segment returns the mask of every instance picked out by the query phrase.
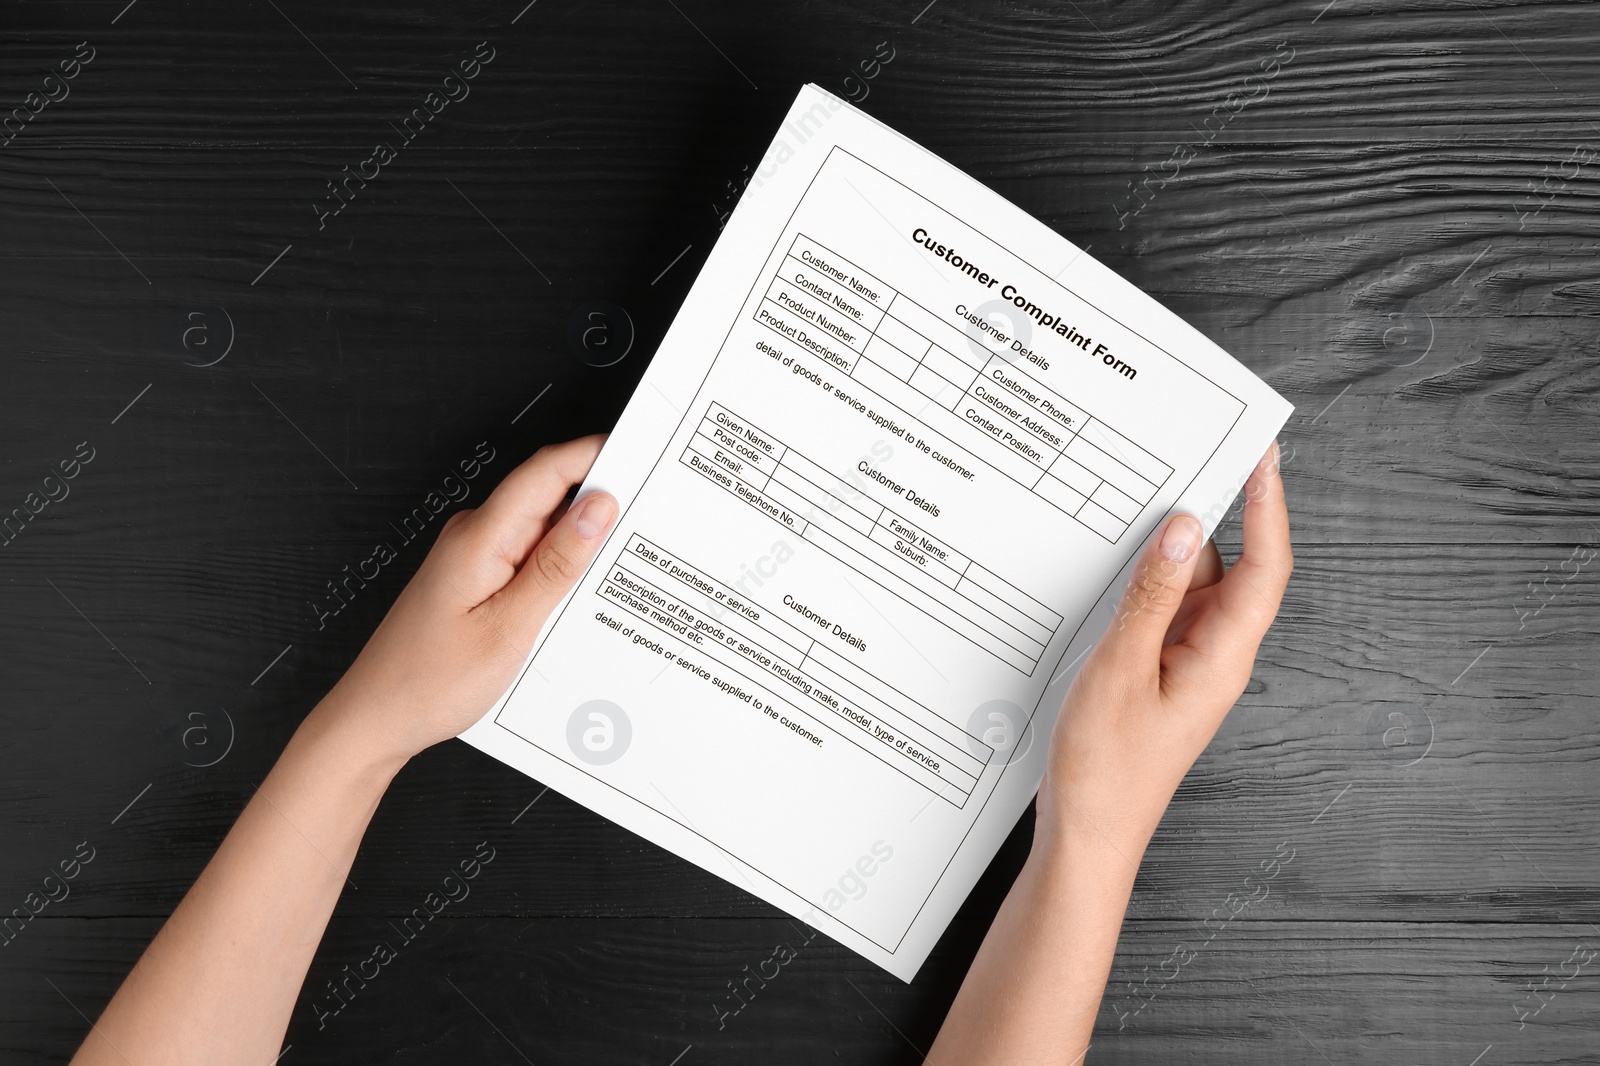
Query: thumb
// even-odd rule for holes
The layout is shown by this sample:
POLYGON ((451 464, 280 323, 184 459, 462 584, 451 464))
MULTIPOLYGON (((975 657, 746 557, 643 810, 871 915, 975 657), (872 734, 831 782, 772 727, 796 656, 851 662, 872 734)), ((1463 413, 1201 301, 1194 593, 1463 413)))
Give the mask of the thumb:
POLYGON ((1107 654, 1123 669, 1133 672, 1151 672, 1159 669, 1160 654, 1166 634, 1188 588, 1198 557, 1203 531, 1198 519, 1186 514, 1178 514, 1169 519, 1140 556, 1104 640, 1107 654))
POLYGON ((618 515, 617 501, 608 493, 595 491, 574 503, 567 512, 538 542, 510 582, 492 598, 496 615, 521 647, 530 647, 550 613, 578 580, 593 559, 618 515))

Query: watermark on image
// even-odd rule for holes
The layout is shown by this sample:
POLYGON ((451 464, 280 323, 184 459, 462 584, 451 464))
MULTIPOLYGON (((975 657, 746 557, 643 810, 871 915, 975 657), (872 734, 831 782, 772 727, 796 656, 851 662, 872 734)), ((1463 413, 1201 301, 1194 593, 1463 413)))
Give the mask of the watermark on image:
MULTIPOLYGON (((741 167, 740 175, 725 182, 724 190, 710 205, 720 231, 724 227, 744 192, 753 179, 758 187, 776 172, 776 168, 793 155, 793 149, 787 141, 781 143, 781 155, 768 167, 765 160, 753 173, 748 165, 741 167)), ((868 83, 880 76, 884 67, 893 61, 897 53, 887 39, 877 45, 872 55, 858 62, 850 74, 843 79, 844 96, 853 104, 864 102, 872 89, 868 83)), ((784 132, 790 133, 799 145, 810 139, 825 120, 842 108, 834 100, 825 105, 815 105, 800 118, 797 125, 785 125, 784 132)))
POLYGON ((1119 230, 1126 228, 1128 220, 1138 215, 1153 202, 1158 192, 1180 175, 1184 167, 1215 140, 1248 106, 1266 98, 1270 91, 1270 84, 1295 57, 1296 50, 1286 41, 1278 44, 1271 56, 1259 62, 1256 71, 1244 78, 1238 91, 1231 92, 1213 108, 1202 124, 1206 128, 1201 140, 1179 144, 1159 165, 1157 173, 1152 174, 1148 165, 1143 169, 1143 178, 1129 182, 1129 194, 1121 200, 1122 206, 1113 205, 1112 209, 1119 222, 1119 230))
POLYGON ((587 365, 599 368, 614 366, 629 354, 636 338, 635 329, 631 316, 622 306, 606 300, 589 300, 577 306, 568 317, 567 336, 569 350, 587 365))
POLYGON ((1252 906, 1267 899, 1271 893, 1270 885, 1295 858, 1296 850, 1289 841, 1277 844, 1272 856, 1258 862, 1256 871, 1244 877, 1244 892, 1233 892, 1200 923, 1206 935, 1194 943, 1180 942, 1157 964, 1155 974, 1148 965, 1142 967, 1143 979, 1137 984, 1130 980, 1123 983, 1134 1005, 1123 999, 1111 1005, 1117 1017, 1119 1031, 1128 1028, 1146 1008, 1152 1005, 1226 928, 1228 924, 1252 906))
POLYGON ((355 963, 342 966, 337 978, 326 980, 327 993, 311 1006, 320 1030, 326 1028, 327 1022, 348 1007, 401 951, 418 937, 431 921, 451 904, 463 902, 471 892, 469 885, 496 856, 495 849, 487 842, 480 842, 474 849, 472 857, 460 860, 453 871, 443 877, 439 888, 428 891, 422 902, 397 924, 389 922, 397 935, 393 942, 386 937, 378 942, 369 954, 355 963))
MULTIPOLYGON (((1062 313, 1035 302, 1016 285, 1001 278, 960 253, 958 249, 942 242, 939 235, 917 226, 911 233, 912 241, 932 254, 935 258, 989 290, 998 289, 998 296, 973 309, 958 303, 955 313, 968 324, 963 327, 972 352, 985 362, 995 359, 1014 364, 1020 359, 1046 372, 1052 366, 1046 354, 1028 347, 1034 327, 1059 336, 1130 381, 1137 377, 1137 368, 1123 360, 1107 343, 1098 342, 1062 313), (997 319, 1008 323, 1003 329, 997 319)), ((1020 396, 1026 391, 1015 383, 1001 382, 1020 396)))
POLYGON ((207 368, 217 365, 230 354, 236 338, 236 332, 230 314, 221 305, 199 305, 182 308, 175 316, 174 347, 187 365, 199 368, 207 368))
POLYGON ((45 910, 50 904, 63 902, 72 893, 70 884, 96 856, 96 850, 85 840, 76 846, 71 857, 57 862, 55 870, 43 876, 40 888, 27 892, 20 907, 13 908, 10 914, 0 921, 0 947, 8 947, 31 921, 45 910))
POLYGON ((1518 1032, 1525 1028, 1529 1020, 1537 1017, 1570 983, 1581 975, 1585 966, 1594 961, 1597 951, 1580 940, 1565 960, 1559 964, 1557 973, 1552 975, 1548 964, 1542 967, 1543 976, 1535 980, 1530 979, 1526 986, 1527 994, 1512 1005, 1512 1009, 1518 1020, 1518 1032), (1553 979, 1557 983, 1552 987, 1553 979))
POLYGON ((52 105, 64 102, 72 92, 70 84, 96 56, 96 50, 85 41, 77 45, 71 57, 60 61, 54 71, 43 76, 40 89, 29 91, 23 98, 21 106, 14 107, 0 122, 0 148, 8 147, 33 119, 52 105))
POLYGON ((997 298, 971 309, 958 305, 957 314, 965 320, 964 330, 969 348, 976 357, 986 361, 995 357, 1008 364, 1015 364, 1020 353, 1031 341, 1033 320, 1008 301, 997 298), (985 338, 995 338, 1002 348, 997 352, 988 345, 985 338))
POLYGON ((894 849, 885 840, 879 839, 847 869, 842 872, 833 885, 822 893, 822 904, 831 913, 836 913, 848 903, 860 901, 869 891, 869 882, 894 856, 894 849))
MULTIPOLYGON (((1244 878, 1245 893, 1232 892, 1200 924, 1207 935, 1193 943, 1181 942, 1157 965, 1155 974, 1151 974, 1149 965, 1142 968, 1143 979, 1137 986, 1132 980, 1123 982, 1135 1004, 1129 1004, 1126 1000, 1107 1004, 1118 1017, 1118 1030, 1125 1029, 1136 1020, 1139 1014, 1151 1006, 1225 929, 1235 919, 1249 908, 1265 901, 1271 894, 1271 884, 1296 857, 1297 848, 1290 839, 1276 844, 1272 855, 1259 861, 1255 870, 1244 878)), ((1353 787, 1352 783, 1344 786, 1308 824, 1315 827, 1353 787)))
POLYGON ((1523 629, 1557 599, 1580 574, 1584 565, 1592 561, 1597 553, 1596 549, 1580 545, 1574 547, 1568 558, 1558 563, 1558 574, 1550 575, 1547 563, 1540 570, 1546 575, 1537 582, 1527 582, 1527 591, 1521 602, 1523 606, 1518 608, 1519 630, 1523 629), (1560 579, 1552 589, 1551 576, 1560 579))
POLYGON ((1434 724, 1430 714, 1423 707, 1407 704, 1386 704, 1375 707, 1368 718, 1367 731, 1369 744, 1385 761, 1402 768, 1410 767, 1422 761, 1430 753, 1434 738, 1434 724))
POLYGON ((1579 145, 1573 148, 1566 159, 1556 166, 1555 174, 1551 176, 1549 163, 1541 168, 1541 178, 1537 184, 1531 179, 1527 183, 1534 205, 1526 212, 1519 206, 1516 210, 1519 217, 1519 231, 1566 191, 1567 187, 1583 173, 1586 168, 1600 156, 1600 151, 1579 145))
MULTIPOLYGON (((807 920, 816 913, 814 908, 801 920, 807 924, 798 946, 785 940, 774 946, 765 958, 758 961, 754 970, 746 963, 741 969, 742 976, 727 981, 728 995, 719 997, 710 1004, 719 1031, 725 1029, 729 1020, 742 1012, 780 975, 784 967, 798 958, 800 951, 819 934, 807 920)), ((870 881, 895 855, 894 848, 885 840, 879 838, 820 895, 822 904, 829 914, 836 914, 852 903, 858 902, 868 894, 870 881)))
POLYGON ((1382 313, 1379 320, 1379 349, 1377 356, 1380 361, 1394 368, 1410 367, 1420 363, 1432 350, 1437 335, 1432 315, 1414 298, 1406 298, 1390 309, 1382 313))
POLYGON ((378 541, 370 553, 356 563, 354 569, 347 563, 341 569, 341 576, 327 581, 327 595, 309 604, 319 631, 351 604, 368 582, 377 580, 383 568, 399 557, 399 550, 422 536, 433 521, 450 505, 463 503, 470 495, 471 483, 496 456, 496 450, 485 440, 479 443, 470 457, 457 461, 456 471, 444 477, 437 488, 428 492, 420 504, 401 517, 398 524, 391 521, 390 525, 397 535, 398 547, 387 539, 378 541))
POLYGON ((398 158, 399 152, 407 148, 450 103, 464 101, 471 93, 470 83, 496 56, 496 51, 486 40, 476 45, 472 56, 457 61, 450 74, 443 76, 438 88, 428 91, 420 104, 401 119, 399 125, 389 124, 400 137, 397 148, 387 140, 378 142, 367 157, 358 162, 353 171, 349 164, 343 165, 339 176, 326 182, 328 194, 311 204, 318 221, 318 230, 324 230, 329 220, 339 215, 373 181, 398 158))
POLYGON ((222 762, 230 753, 236 738, 236 728, 229 712, 219 704, 188 711, 184 716, 178 743, 184 754, 184 764, 194 768, 208 768, 222 762))
POLYGON ((631 745, 632 729, 630 718, 620 705, 602 698, 585 702, 574 709, 567 721, 566 732, 567 743, 572 753, 583 761, 592 765, 605 765, 615 762, 623 756, 631 745))
POLYGON ((20 506, 14 508, 0 520, 0 546, 7 546, 19 536, 36 517, 52 504, 64 501, 71 493, 69 482, 80 474, 83 466, 93 461, 97 453, 88 441, 83 441, 75 447, 72 457, 60 460, 55 464, 54 473, 43 476, 38 488, 26 494, 20 506))
POLYGON ((846 97, 852 104, 858 104, 866 100, 871 90, 870 82, 878 77, 882 70, 894 60, 896 52, 887 39, 877 44, 872 55, 858 62, 853 72, 845 77, 842 82, 846 97))
POLYGON ((729 995, 711 1004, 719 1030, 725 1029, 729 1019, 738 1015, 756 999, 763 990, 780 975, 784 967, 799 957, 800 951, 818 935, 817 930, 807 927, 797 946, 786 939, 775 945, 767 955, 757 962, 754 971, 748 963, 740 968, 743 976, 728 980, 729 995))
POLYGON ((1026 755, 1033 745, 1034 735, 1031 720, 1019 705, 1007 699, 993 699, 978 705, 969 716, 966 733, 979 739, 994 751, 990 765, 1007 766, 1026 755))

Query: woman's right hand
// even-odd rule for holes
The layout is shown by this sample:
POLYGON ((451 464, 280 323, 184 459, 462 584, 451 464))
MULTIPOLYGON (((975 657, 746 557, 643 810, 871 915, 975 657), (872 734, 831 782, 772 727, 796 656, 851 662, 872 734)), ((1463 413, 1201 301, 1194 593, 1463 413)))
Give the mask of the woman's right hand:
POLYGON ((1226 570, 1213 543, 1200 547, 1201 525, 1194 517, 1180 513, 1169 520, 1140 557, 1108 631, 1093 648, 1070 689, 1054 731, 1047 771, 1039 792, 1036 848, 1086 833, 1114 848, 1135 867, 1175 790, 1248 683, 1259 646, 1275 616, 1293 566, 1285 499, 1275 443, 1260 461, 1245 486, 1242 555, 1226 570))

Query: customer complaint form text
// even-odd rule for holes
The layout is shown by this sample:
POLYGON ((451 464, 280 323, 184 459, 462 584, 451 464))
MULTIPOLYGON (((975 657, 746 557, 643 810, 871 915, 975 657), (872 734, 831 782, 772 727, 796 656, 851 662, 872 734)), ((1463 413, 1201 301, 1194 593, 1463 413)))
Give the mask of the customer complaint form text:
MULTIPOLYGON (((1124 561, 1238 421, 1244 402, 898 178, 836 145, 816 169, 757 268, 743 273, 737 310, 727 289, 688 302, 673 329, 715 347, 696 380, 646 378, 624 419, 661 426, 603 554, 548 629, 495 724, 641 806, 638 825, 679 835, 698 862, 879 957, 894 957, 1002 778, 1033 738, 1028 726, 1070 643, 1124 561), (571 748, 559 711, 593 704, 626 715, 632 731, 626 756, 595 766, 571 748), (835 909, 837 877, 880 840, 894 847, 862 898, 835 909), (596 664, 581 682, 570 663, 596 664)), ((669 334, 672 359, 691 360, 669 334)))

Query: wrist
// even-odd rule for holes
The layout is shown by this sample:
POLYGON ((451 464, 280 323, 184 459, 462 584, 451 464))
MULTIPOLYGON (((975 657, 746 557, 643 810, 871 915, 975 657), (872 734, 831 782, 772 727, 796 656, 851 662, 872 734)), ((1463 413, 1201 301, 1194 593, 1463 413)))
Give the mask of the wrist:
POLYGON ((1075 870, 1092 869, 1125 881, 1131 886, 1151 835, 1125 826, 1101 826, 1081 816, 1064 816, 1058 812, 1037 820, 1029 861, 1053 876, 1075 870))
POLYGON ((301 747, 321 759, 326 759, 339 767, 339 772, 384 788, 408 761, 412 753, 393 743, 391 738, 381 736, 369 717, 336 690, 320 701, 296 731, 290 747, 301 747))

